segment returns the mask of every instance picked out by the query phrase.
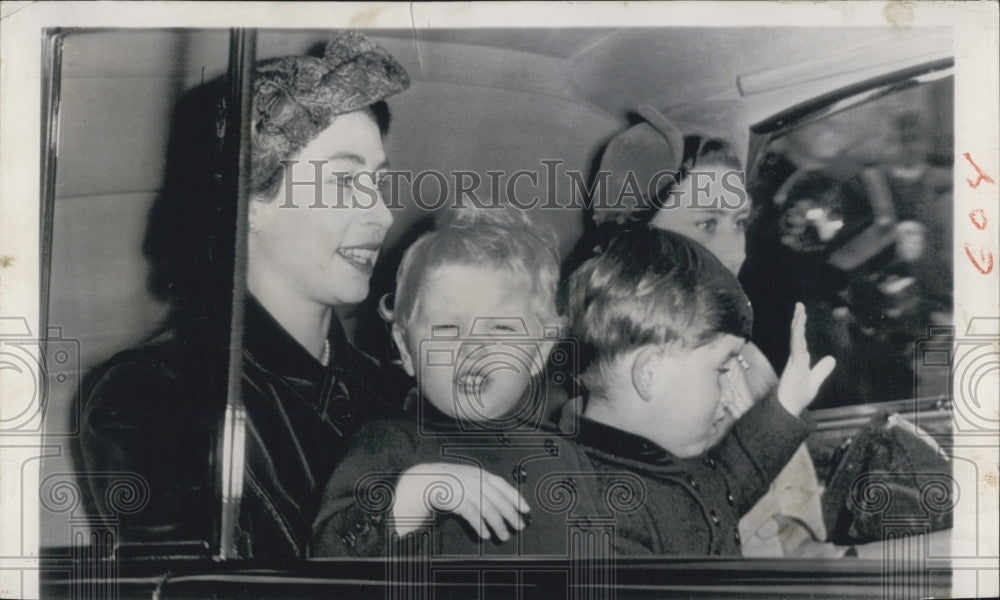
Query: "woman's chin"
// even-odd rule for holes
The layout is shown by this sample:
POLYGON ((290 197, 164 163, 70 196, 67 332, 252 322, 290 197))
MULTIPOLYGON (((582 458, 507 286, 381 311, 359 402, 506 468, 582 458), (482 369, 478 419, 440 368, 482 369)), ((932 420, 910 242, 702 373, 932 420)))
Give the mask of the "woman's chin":
POLYGON ((331 306, 348 305, 357 304, 365 300, 369 293, 369 287, 366 279, 363 285, 344 285, 335 290, 331 290, 326 296, 324 302, 331 306))

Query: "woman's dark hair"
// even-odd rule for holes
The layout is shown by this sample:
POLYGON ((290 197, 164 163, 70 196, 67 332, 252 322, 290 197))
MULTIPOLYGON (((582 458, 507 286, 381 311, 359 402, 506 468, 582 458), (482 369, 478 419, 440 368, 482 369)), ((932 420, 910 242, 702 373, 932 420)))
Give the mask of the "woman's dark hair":
POLYGON ((205 320, 230 308, 224 303, 232 288, 231 266, 225 258, 232 255, 235 221, 230 201, 222 189, 223 155, 219 127, 221 100, 225 90, 224 81, 220 78, 193 89, 184 95, 175 105, 167 148, 163 184, 150 212, 143 250, 150 264, 149 286, 153 296, 171 304, 171 321, 205 320), (230 268, 229 277, 222 271, 230 268))
POLYGON ((380 133, 383 138, 387 135, 392 121, 392 116, 388 105, 386 101, 382 100, 373 104, 368 107, 374 117, 380 133))

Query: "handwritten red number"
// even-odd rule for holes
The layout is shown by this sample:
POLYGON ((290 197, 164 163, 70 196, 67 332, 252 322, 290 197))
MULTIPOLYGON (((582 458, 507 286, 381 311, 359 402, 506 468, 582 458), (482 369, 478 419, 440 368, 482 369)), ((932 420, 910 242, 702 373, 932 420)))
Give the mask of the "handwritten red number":
POLYGON ((979 230, 983 230, 988 226, 988 221, 983 209, 976 209, 969 213, 970 219, 975 228, 979 230))
POLYGON ((983 181, 994 184, 996 182, 989 176, 984 173, 979 166, 975 164, 971 157, 970 153, 966 152, 963 155, 975 169, 978 176, 976 180, 966 179, 969 186, 976 189, 983 181))
POLYGON ((993 253, 985 249, 980 249, 980 257, 981 261, 974 256, 970 248, 970 244, 965 244, 964 248, 966 253, 973 265, 980 273, 984 275, 988 274, 992 271, 994 262, 993 253))

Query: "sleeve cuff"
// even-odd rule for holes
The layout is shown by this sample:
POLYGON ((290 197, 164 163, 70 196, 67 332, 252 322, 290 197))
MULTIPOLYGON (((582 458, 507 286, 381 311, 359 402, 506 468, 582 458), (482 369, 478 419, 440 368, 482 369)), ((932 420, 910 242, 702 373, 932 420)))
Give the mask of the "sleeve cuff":
POLYGON ((774 390, 753 406, 736 424, 734 428, 743 443, 766 451, 769 447, 789 445, 792 451, 807 438, 814 426, 808 418, 795 417, 784 408, 778 400, 776 390, 774 390))
POLYGON ((771 393, 759 402, 736 423, 731 433, 739 447, 739 453, 743 455, 748 463, 747 467, 754 471, 764 489, 769 486, 812 430, 806 422, 790 414, 778 401, 775 393, 771 393))

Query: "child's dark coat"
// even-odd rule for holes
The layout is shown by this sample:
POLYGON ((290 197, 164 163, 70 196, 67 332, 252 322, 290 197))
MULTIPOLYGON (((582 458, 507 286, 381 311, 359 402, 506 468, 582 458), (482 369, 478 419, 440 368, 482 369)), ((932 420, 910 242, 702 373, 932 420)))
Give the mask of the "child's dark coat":
POLYGON ((403 546, 387 524, 398 474, 420 463, 446 461, 471 463, 505 479, 517 488, 530 507, 530 525, 505 543, 480 540, 461 518, 451 514, 438 515, 430 531, 423 531, 433 556, 504 555, 575 557, 586 558, 610 552, 621 555, 707 554, 740 555, 738 520, 758 500, 807 435, 805 423, 787 413, 773 396, 756 404, 717 447, 697 459, 680 459, 646 439, 582 418, 577 434, 569 437, 554 430, 462 433, 455 422, 437 413, 420 421, 399 419, 373 422, 361 428, 349 443, 336 471, 326 486, 314 526, 311 551, 313 556, 390 556, 412 547, 412 540, 403 546))

